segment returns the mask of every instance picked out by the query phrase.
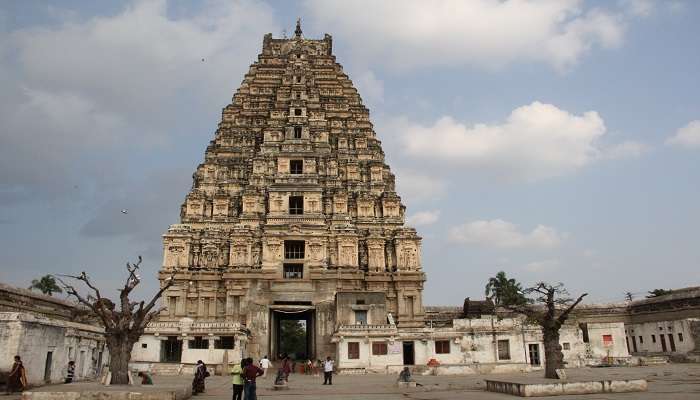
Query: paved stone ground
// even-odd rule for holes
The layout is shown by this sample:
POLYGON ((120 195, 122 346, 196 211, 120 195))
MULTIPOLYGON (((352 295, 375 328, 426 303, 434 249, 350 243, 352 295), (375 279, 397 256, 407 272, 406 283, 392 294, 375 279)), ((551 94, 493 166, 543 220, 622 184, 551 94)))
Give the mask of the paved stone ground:
MULTIPOLYGON (((380 375, 336 375, 332 386, 322 386, 323 378, 296 374, 290 375, 290 390, 279 392, 272 391, 272 376, 258 381, 258 397, 263 400, 317 400, 352 400, 356 399, 379 400, 411 399, 418 400, 467 399, 517 399, 518 397, 500 394, 484 392, 485 379, 505 379, 512 378, 520 380, 525 377, 531 377, 533 381, 541 381, 541 372, 527 374, 505 374, 454 376, 416 376, 416 381, 424 386, 413 389, 399 389, 395 384, 396 376, 380 375)), ((545 399, 618 400, 638 399, 651 400, 700 400, 700 364, 670 364, 657 366, 614 368, 591 368, 567 370, 569 380, 593 379, 647 379, 649 383, 649 392, 594 395, 585 395, 550 397, 545 399)), ((232 392, 229 377, 215 376, 207 379, 207 392, 192 398, 204 400, 227 400, 231 398, 232 392)), ((181 377, 154 377, 156 383, 166 385, 175 383, 180 385, 191 378, 182 375, 181 377)), ((18 396, 3 397, 3 399, 20 399, 18 396)))
MULTIPOLYGON (((265 380, 261 379, 258 384, 258 394, 260 399, 298 400, 347 400, 356 399, 379 400, 410 399, 422 400, 453 399, 518 399, 514 396, 485 392, 484 378, 521 378, 525 375, 540 381, 542 372, 529 374, 506 374, 459 376, 417 376, 415 380, 425 386, 412 389, 400 389, 395 386, 396 376, 378 375, 344 375, 334 376, 334 386, 322 386, 323 378, 294 374, 290 376, 290 391, 276 392, 271 390, 272 378, 265 380)), ((632 393, 597 395, 560 396, 556 399, 575 399, 598 400, 605 399, 696 400, 700 399, 700 364, 671 364, 659 366, 619 368, 599 368, 567 370, 569 380, 605 378, 610 379, 647 379, 649 383, 649 391, 644 393, 632 393)), ((207 380, 207 392, 194 397, 198 399, 221 400, 231 398, 231 387, 228 380, 223 377, 214 377, 207 380)))

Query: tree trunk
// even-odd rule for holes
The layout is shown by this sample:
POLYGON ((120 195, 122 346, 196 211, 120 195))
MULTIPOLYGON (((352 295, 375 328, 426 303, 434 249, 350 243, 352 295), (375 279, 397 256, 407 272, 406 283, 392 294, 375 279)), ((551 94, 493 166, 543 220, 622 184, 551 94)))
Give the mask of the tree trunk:
POLYGON ((559 328, 554 326, 543 326, 542 330, 544 338, 545 356, 545 378, 558 379, 556 372, 557 369, 563 368, 563 354, 559 342, 559 328))
POLYGON ((111 378, 111 384, 129 384, 129 371, 128 367, 134 342, 130 340, 126 337, 121 335, 117 335, 108 338, 107 343, 110 359, 109 369, 112 375, 111 378))

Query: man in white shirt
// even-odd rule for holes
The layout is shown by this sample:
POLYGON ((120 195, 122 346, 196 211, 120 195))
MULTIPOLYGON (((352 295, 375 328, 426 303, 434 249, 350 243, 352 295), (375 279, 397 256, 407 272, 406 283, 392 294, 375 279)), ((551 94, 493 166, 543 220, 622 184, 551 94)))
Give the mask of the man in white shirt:
POLYGON ((267 377, 267 371, 271 364, 270 360, 269 360, 267 355, 265 355, 260 361, 260 366, 263 371, 263 373, 262 377, 265 378, 267 377))
POLYGON ((324 370, 324 385, 329 384, 327 385, 332 385, 332 377, 334 364, 329 355, 326 360, 323 364, 324 370))

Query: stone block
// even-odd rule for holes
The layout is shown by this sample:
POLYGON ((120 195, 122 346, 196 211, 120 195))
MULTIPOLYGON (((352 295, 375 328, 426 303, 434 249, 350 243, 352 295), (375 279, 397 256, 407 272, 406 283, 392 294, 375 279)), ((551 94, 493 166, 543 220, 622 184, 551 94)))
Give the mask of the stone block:
POLYGON ((610 380, 567 382, 540 382, 535 380, 531 383, 523 382, 512 382, 506 381, 486 380, 487 387, 486 390, 492 392, 503 393, 523 397, 548 396, 587 394, 641 392, 647 390, 647 380, 610 380))
POLYGON ((400 381, 396 383, 399 388, 415 388, 416 386, 416 382, 405 382, 400 381))

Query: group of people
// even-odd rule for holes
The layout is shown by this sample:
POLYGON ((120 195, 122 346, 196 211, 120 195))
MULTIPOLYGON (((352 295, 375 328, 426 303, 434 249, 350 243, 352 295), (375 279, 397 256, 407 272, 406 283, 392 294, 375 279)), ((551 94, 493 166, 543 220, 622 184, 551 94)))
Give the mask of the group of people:
MULTIPOLYGON (((272 365, 268 357, 264 356, 257 365, 252 358, 245 358, 239 364, 235 364, 229 371, 232 376, 233 396, 233 400, 257 400, 257 388, 256 381, 258 377, 266 378, 268 370, 272 365)), ((192 392, 194 396, 205 391, 205 379, 210 376, 206 366, 200 359, 195 369, 194 378, 192 384, 192 392)), ((289 375, 293 370, 292 366, 293 361, 285 354, 281 354, 280 357, 282 363, 275 379, 275 385, 283 385, 288 383, 289 375)), ((330 356, 322 364, 324 371, 324 385, 331 385, 334 368, 334 363, 330 356)))
MULTIPOLYGON (((256 379, 261 376, 267 378, 267 371, 272 364, 266 355, 259 361, 259 365, 255 364, 252 358, 246 358, 231 368, 230 372, 232 376, 233 392, 233 400, 256 400, 256 379)), ((7 378, 6 393, 11 393, 25 390, 28 386, 25 368, 19 356, 15 356, 13 365, 7 378)), ((205 379, 210 376, 206 365, 202 360, 198 360, 195 369, 192 384, 192 393, 196 395, 205 391, 205 379)), ((293 361, 285 354, 280 354, 282 364, 278 371, 275 384, 287 384, 289 376, 293 369, 293 361)), ((334 364, 330 356, 322 364, 324 372, 324 385, 331 385, 334 364)), ((75 376, 75 361, 69 361, 66 370, 64 383, 72 383, 75 376)), ((150 375, 144 371, 138 373, 142 385, 152 385, 153 381, 150 375)), ((307 364, 307 371, 311 371, 313 363, 309 360, 307 364)))

